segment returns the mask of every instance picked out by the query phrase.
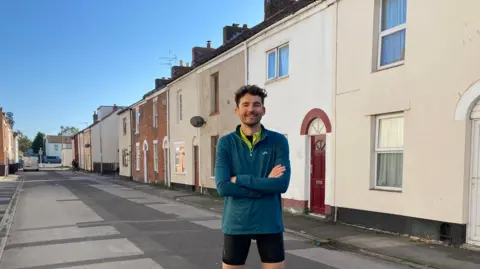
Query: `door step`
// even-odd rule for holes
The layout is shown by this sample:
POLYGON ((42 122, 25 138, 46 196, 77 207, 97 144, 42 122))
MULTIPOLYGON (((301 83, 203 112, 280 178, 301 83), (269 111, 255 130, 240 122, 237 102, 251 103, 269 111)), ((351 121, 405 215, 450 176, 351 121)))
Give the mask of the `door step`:
POLYGON ((326 216, 321 214, 315 213, 309 213, 309 217, 310 216, 321 219, 326 219, 326 216))

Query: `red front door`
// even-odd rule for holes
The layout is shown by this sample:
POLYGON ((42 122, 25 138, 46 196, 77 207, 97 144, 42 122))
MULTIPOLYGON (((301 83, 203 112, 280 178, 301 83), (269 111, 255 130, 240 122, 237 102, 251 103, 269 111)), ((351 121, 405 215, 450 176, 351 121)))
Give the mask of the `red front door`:
POLYGON ((311 182, 310 186, 311 190, 310 205, 312 213, 325 214, 325 166, 326 155, 325 151, 326 141, 326 135, 320 135, 318 136, 311 136, 311 182))

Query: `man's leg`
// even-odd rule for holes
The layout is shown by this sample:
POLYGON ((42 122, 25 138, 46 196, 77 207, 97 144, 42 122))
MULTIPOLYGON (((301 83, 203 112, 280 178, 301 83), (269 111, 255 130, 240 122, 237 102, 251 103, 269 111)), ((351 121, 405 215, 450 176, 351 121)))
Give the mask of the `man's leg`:
POLYGON ((230 235, 224 234, 224 242, 223 255, 222 259, 223 263, 222 269, 243 269, 248 255, 251 242, 251 237, 248 235, 230 235))
POLYGON ((284 242, 283 237, 283 233, 279 233, 275 234, 268 234, 260 235, 256 236, 256 240, 259 253, 263 265, 262 268, 265 269, 284 269, 285 267, 284 263, 285 257, 284 242))

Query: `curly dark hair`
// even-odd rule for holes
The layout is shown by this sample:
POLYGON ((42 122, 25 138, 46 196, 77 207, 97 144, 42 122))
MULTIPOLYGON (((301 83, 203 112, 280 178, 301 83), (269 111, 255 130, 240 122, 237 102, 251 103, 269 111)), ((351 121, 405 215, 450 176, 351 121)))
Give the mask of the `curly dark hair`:
POLYGON ((235 101, 238 108, 238 106, 241 98, 247 94, 249 94, 255 96, 259 96, 261 99, 262 104, 264 104, 264 101, 267 96, 267 94, 266 90, 259 87, 255 85, 247 85, 243 86, 235 92, 235 101))

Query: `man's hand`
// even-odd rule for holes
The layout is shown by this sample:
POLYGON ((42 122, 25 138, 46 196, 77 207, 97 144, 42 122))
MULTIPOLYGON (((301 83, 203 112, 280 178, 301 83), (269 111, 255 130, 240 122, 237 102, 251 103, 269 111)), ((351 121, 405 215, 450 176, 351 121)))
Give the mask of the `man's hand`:
POLYGON ((284 173, 286 169, 285 167, 279 164, 280 165, 275 166, 272 170, 268 177, 271 178, 277 178, 281 177, 284 173))
POLYGON ((236 181, 236 176, 232 176, 234 177, 231 177, 230 181, 233 183, 237 182, 236 181))

